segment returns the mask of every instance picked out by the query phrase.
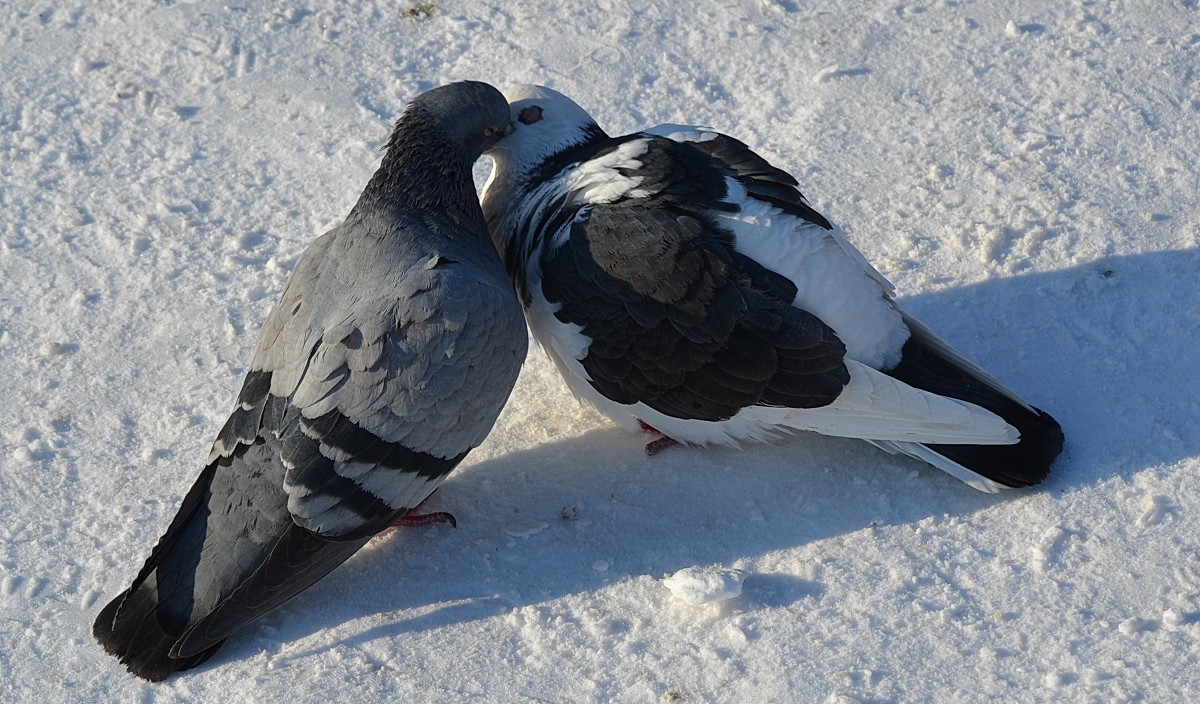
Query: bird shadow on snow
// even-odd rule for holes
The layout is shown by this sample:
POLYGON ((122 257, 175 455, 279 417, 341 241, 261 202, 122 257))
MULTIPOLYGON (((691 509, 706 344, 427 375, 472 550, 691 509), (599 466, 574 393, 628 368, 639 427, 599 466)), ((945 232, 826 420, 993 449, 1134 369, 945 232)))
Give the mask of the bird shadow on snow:
POLYGON ((777 446, 758 446, 743 450, 674 448, 649 458, 640 450, 648 438, 610 426, 469 464, 456 471, 438 493, 431 508, 455 513, 460 526, 395 530, 371 543, 345 566, 266 621, 270 633, 254 630, 234 639, 213 664, 246 657, 260 649, 285 649, 287 659, 498 616, 515 608, 579 594, 595 594, 609 585, 648 575, 656 579, 688 566, 758 560, 759 568, 748 575, 741 600, 744 609, 783 606, 822 594, 822 585, 771 565, 770 555, 879 525, 905 525, 930 517, 967 515, 1041 492, 1060 494, 1200 454, 1200 435, 1190 432, 1200 419, 1196 350, 1200 348, 1200 249, 1112 257, 1064 270, 990 281, 907 298, 902 303, 955 346, 1062 423, 1068 443, 1049 480, 1039 489, 985 496, 922 463, 887 454, 859 441, 803 434, 777 446), (336 640, 304 645, 303 638, 341 625, 336 640))

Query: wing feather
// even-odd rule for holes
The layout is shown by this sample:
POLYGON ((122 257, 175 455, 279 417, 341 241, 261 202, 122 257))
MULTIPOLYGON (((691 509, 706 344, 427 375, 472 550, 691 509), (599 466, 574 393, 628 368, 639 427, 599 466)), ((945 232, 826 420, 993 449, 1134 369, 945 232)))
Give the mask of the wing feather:
POLYGON ((590 203, 576 213, 563 233, 541 233, 544 241, 555 240, 559 245, 544 250, 540 268, 542 293, 563 325, 576 326, 592 341, 581 361, 593 387, 617 403, 643 402, 655 410, 682 418, 723 421, 749 405, 787 401, 819 406, 832 401, 849 379, 841 360, 845 350, 835 334, 816 317, 792 305, 796 286, 736 251, 731 234, 705 215, 705 207, 724 194, 723 169, 709 156, 658 138, 645 142, 640 169, 625 166, 639 181, 637 193, 606 203, 590 203))

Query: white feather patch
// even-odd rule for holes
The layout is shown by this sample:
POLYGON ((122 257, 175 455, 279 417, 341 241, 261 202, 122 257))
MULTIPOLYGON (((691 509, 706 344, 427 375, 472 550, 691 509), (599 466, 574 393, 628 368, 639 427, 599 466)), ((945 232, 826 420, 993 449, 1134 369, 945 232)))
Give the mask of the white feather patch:
POLYGON ((849 357, 875 368, 886 368, 898 362, 900 351, 908 336, 901 314, 890 298, 890 286, 859 253, 833 231, 826 230, 750 196, 737 180, 727 179, 727 201, 738 206, 737 213, 712 213, 734 233, 736 250, 790 280, 799 290, 793 304, 813 314, 833 329, 846 346, 849 357))
POLYGON ((645 197, 649 193, 636 190, 642 181, 642 177, 624 176, 619 170, 635 170, 641 167, 641 162, 636 159, 646 153, 648 146, 646 140, 633 140, 625 143, 609 153, 582 163, 567 172, 562 179, 561 190, 575 193, 570 202, 570 206, 610 203, 626 197, 645 197))
POLYGON ((1012 488, 994 481, 982 476, 920 444, 904 442, 869 440, 872 444, 890 453, 897 454, 903 454, 928 463, 949 474, 979 491, 986 493, 995 493, 1012 488))
POLYGON ((578 359, 564 357, 552 343, 545 349, 563 374, 576 397, 592 405, 624 427, 636 430, 640 419, 667 436, 686 444, 736 446, 748 442, 774 442, 796 431, 812 431, 828 435, 876 441, 889 441, 913 443, 1012 444, 1018 441, 1019 432, 997 415, 978 406, 916 389, 852 360, 846 362, 851 372, 850 384, 833 404, 816 409, 795 409, 759 406, 745 408, 730 419, 716 422, 675 418, 661 413, 642 403, 628 405, 616 403, 598 393, 587 380, 587 375, 578 359))
POLYGON ((554 314, 562 304, 550 304, 542 293, 540 281, 532 281, 528 287, 531 300, 526 309, 527 322, 534 337, 558 369, 572 392, 578 400, 596 405, 595 399, 607 400, 590 385, 590 377, 580 362, 587 354, 591 339, 584 335, 580 325, 573 323, 563 323, 554 314))
POLYGON ((692 126, 664 123, 643 131, 642 133, 671 140, 680 143, 703 143, 717 138, 719 134, 709 127, 692 126))

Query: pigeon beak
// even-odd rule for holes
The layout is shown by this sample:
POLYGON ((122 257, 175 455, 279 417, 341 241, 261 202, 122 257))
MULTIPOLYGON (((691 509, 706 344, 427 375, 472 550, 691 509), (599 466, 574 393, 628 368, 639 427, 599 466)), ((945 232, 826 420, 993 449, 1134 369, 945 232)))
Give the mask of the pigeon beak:
POLYGON ((515 122, 510 122, 500 134, 500 137, 503 138, 508 136, 512 134, 515 130, 515 122))

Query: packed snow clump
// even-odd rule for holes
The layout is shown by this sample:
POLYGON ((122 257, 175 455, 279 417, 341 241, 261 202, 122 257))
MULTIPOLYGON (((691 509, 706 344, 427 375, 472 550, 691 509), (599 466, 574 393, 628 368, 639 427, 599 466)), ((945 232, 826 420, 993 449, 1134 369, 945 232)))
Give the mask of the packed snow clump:
POLYGON ((713 566, 685 568, 663 579, 663 584, 671 591, 674 598, 692 605, 701 605, 728 600, 740 596, 745 576, 741 570, 713 566))

